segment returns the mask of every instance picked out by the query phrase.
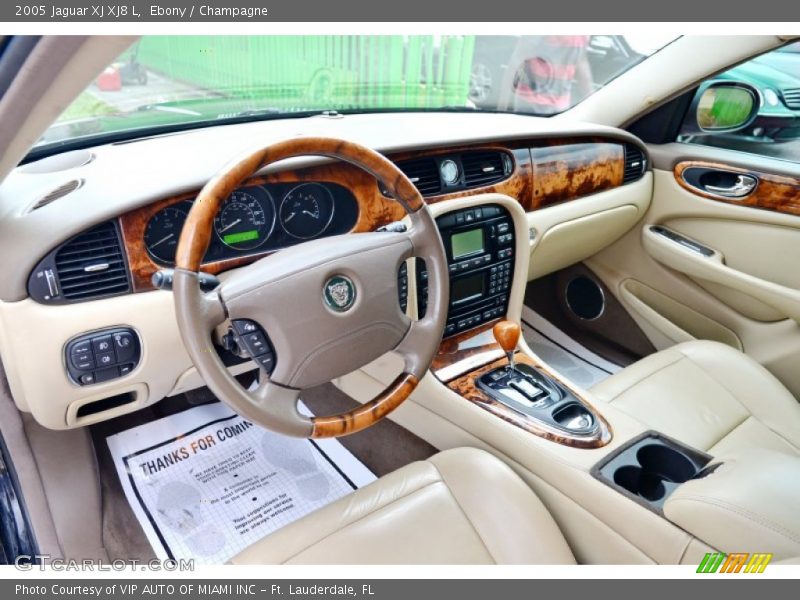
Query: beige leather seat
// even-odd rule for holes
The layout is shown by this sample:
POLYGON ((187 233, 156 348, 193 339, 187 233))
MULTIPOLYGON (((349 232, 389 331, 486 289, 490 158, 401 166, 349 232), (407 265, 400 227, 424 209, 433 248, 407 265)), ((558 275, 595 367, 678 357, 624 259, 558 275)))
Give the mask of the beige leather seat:
POLYGON ((696 448, 717 456, 750 447, 756 447, 800 455, 800 405, 787 389, 767 370, 741 352, 720 343, 705 341, 693 341, 680 344, 645 358, 595 386, 591 391, 598 398, 629 414, 644 424, 696 448))
POLYGON ((282 529, 258 542, 231 560, 232 564, 273 564, 277 563, 334 564, 573 564, 575 559, 553 518, 528 486, 503 462, 480 449, 462 448, 442 452, 425 461, 410 464, 282 529))

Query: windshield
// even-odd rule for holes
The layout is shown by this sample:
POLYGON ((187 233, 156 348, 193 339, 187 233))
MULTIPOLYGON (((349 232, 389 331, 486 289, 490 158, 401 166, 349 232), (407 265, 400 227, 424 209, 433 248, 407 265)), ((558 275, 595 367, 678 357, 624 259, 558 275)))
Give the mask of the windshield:
POLYGON ((362 112, 377 110, 434 110, 505 111, 545 116, 563 112, 673 39, 657 39, 604 35, 580 36, 144 36, 104 70, 45 133, 37 147, 89 136, 115 134, 119 137, 133 137, 148 131, 252 118, 272 118, 323 111, 362 112))

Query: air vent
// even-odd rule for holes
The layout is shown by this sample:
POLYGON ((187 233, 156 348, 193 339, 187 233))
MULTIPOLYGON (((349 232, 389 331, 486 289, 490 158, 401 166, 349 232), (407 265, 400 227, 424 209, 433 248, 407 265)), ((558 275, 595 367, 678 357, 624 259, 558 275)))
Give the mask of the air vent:
POLYGON ((65 183, 54 189, 40 199, 31 207, 29 212, 39 209, 55 201, 80 188, 83 184, 83 179, 74 179, 65 183))
POLYGON ((403 171, 423 196, 430 195, 435 195, 441 191, 441 184, 439 170, 437 164, 433 158, 422 158, 397 163, 398 168, 403 171))
POLYGON ((58 250, 55 257, 55 269, 63 298, 67 300, 83 300, 128 292, 131 288, 116 226, 111 222, 107 222, 71 239, 58 250))
POLYGON ((646 160, 644 154, 640 148, 634 144, 626 143, 624 147, 625 161, 624 170, 623 185, 640 179, 644 174, 646 167, 646 160))
POLYGON ((506 153, 491 151, 476 151, 461 153, 461 161, 464 172, 465 184, 468 188, 485 186, 503 180, 511 173, 511 161, 506 153))

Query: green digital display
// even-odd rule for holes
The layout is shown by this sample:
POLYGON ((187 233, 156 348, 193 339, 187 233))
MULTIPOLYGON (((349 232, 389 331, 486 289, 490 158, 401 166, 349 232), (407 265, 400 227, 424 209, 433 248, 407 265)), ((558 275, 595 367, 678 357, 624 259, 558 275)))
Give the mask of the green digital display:
POLYGON ((258 230, 249 230, 251 231, 238 232, 225 235, 223 239, 226 244, 234 244, 253 240, 258 239, 259 235, 258 230))
POLYGON ((458 259, 464 256, 482 252, 484 249, 484 233, 482 227, 464 232, 455 234, 451 236, 451 246, 453 258, 458 259))

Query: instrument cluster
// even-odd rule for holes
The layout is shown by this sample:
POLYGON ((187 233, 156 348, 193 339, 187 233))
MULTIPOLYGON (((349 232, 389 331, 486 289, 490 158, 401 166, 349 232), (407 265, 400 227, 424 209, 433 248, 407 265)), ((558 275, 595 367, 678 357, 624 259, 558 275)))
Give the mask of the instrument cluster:
MULTIPOLYGON (((342 186, 330 183, 301 182, 248 186, 237 189, 222 203, 214 221, 214 233, 203 262, 210 262, 273 251, 312 239, 347 233, 354 227, 358 216, 358 204, 352 193, 342 186)), ((176 249, 184 223, 193 204, 193 200, 186 200, 166 207, 155 214, 146 225, 144 243, 151 258, 160 265, 174 265, 176 249)))

